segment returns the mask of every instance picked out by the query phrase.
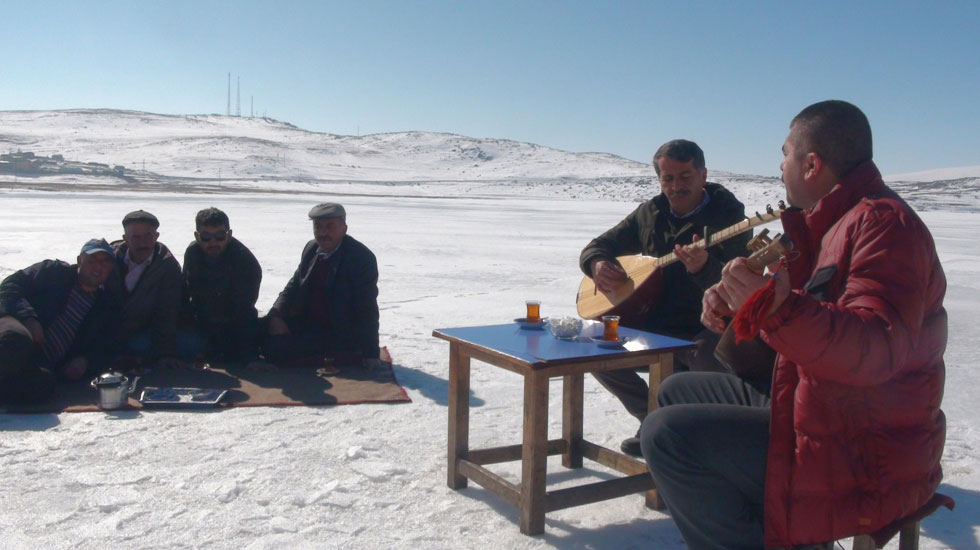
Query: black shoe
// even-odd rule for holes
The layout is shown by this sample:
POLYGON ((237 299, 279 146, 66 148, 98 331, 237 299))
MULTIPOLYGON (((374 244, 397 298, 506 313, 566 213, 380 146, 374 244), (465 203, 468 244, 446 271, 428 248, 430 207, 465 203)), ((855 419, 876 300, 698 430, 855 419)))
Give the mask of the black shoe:
POLYGON ((642 454, 640 442, 640 431, 638 430, 635 436, 623 440, 620 447, 623 453, 634 457, 642 458, 642 454))

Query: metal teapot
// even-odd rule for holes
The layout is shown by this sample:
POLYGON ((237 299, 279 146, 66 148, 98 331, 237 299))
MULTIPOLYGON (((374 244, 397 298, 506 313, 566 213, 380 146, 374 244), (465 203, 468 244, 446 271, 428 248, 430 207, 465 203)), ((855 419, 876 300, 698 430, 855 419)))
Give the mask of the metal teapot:
POLYGON ((135 377, 131 383, 128 378, 120 373, 114 371, 110 371, 100 375, 91 381, 90 385, 99 391, 98 400, 98 406, 104 410, 110 410, 117 409, 125 405, 128 399, 128 395, 134 391, 139 377, 135 377))

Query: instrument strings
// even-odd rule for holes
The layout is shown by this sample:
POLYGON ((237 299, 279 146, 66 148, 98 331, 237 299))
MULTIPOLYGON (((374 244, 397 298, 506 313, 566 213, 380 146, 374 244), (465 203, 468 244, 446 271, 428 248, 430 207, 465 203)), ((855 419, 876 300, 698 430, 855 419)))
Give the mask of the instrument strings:
MULTIPOLYGON (((695 243, 704 249, 712 245, 739 234, 751 228, 777 219, 786 207, 783 201, 779 201, 779 212, 773 210, 771 206, 767 205, 765 214, 756 213, 739 223, 711 234, 709 238, 703 238, 695 243)), ((638 255, 644 258, 648 258, 652 261, 639 263, 626 271, 627 276, 631 279, 650 274, 655 270, 679 260, 673 251, 661 257, 638 255)), ((594 286, 590 289, 586 289, 578 293, 579 298, 598 294, 594 286)))

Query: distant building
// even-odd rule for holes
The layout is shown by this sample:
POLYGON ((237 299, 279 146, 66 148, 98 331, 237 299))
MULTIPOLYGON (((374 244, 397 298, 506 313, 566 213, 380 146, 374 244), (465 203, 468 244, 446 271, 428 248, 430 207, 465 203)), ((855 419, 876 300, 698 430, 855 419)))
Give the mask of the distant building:
POLYGON ((31 156, 26 158, 16 158, 11 162, 13 171, 18 173, 27 172, 36 172, 41 163, 33 158, 33 153, 31 156))

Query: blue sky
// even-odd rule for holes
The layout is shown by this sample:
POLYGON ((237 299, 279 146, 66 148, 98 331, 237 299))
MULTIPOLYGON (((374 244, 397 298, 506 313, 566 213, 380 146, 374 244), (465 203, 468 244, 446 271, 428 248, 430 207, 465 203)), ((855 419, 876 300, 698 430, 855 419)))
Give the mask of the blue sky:
POLYGON ((448 1, 248 2, 187 1, 41 2, 5 3, 0 21, 0 109, 120 108, 172 114, 226 113, 227 74, 232 72, 232 112, 235 108, 235 80, 241 78, 241 113, 265 115, 314 131, 349 134, 418 130, 527 141, 571 151, 603 151, 645 162, 662 142, 679 137, 694 139, 705 149, 709 169, 777 176, 788 121, 807 104, 830 98, 849 100, 865 110, 872 122, 877 163, 885 174, 980 164, 980 0, 856 2, 737 1, 699 2, 448 1))

